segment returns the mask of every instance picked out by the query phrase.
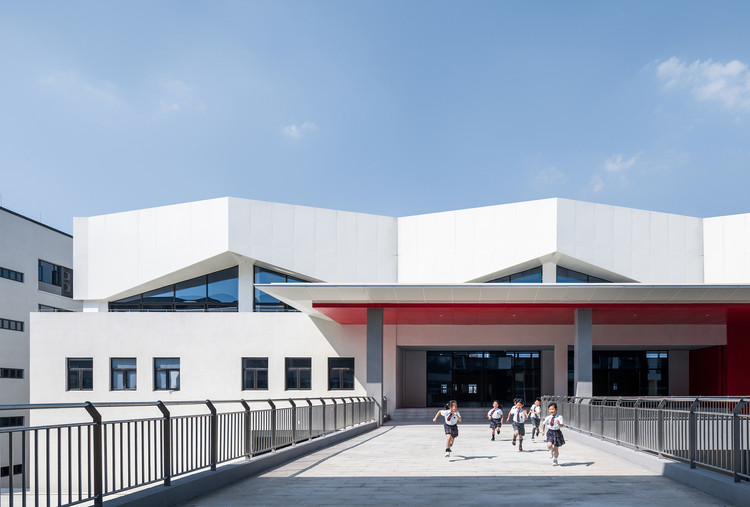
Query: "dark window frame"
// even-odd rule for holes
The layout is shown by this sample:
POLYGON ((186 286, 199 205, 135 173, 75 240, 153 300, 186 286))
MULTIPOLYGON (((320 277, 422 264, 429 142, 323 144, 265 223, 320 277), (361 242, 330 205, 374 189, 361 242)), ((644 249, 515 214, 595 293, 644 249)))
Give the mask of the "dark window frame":
POLYGON ((0 267, 0 278, 3 278, 21 283, 24 283, 24 273, 20 272, 7 268, 0 267))
POLYGON ((46 261, 42 259, 38 259, 38 281, 49 284, 54 286, 61 287, 62 285, 62 266, 46 261), (45 268, 44 264, 50 267, 50 281, 44 281, 45 268))
POLYGON ((294 390, 312 390, 312 357, 285 357, 285 391, 294 390), (309 387, 302 387, 302 372, 309 371, 310 385, 309 387), (305 360, 309 361, 309 367, 290 366, 290 362, 296 360, 305 360), (290 387, 289 380, 289 375, 293 370, 295 373, 295 385, 290 387))
POLYGON ((258 283, 258 276, 262 273, 267 273, 284 278, 277 283, 310 283, 310 282, 291 275, 270 269, 255 265, 254 267, 253 288, 253 312, 296 312, 300 311, 293 307, 266 294, 261 294, 259 289, 254 286, 258 283), (267 302, 263 302, 259 300, 259 296, 274 300, 267 302))
POLYGON ((355 389, 355 357, 328 357, 328 391, 350 391, 355 389), (351 361, 351 367, 333 366, 331 365, 338 360, 341 361, 351 361), (332 387, 332 377, 334 372, 338 372, 338 383, 339 387, 332 387), (346 376, 350 373, 351 375, 351 387, 344 387, 346 384, 346 376))
POLYGON ((486 281, 485 283, 542 283, 542 269, 541 265, 536 267, 530 268, 519 272, 510 274, 505 276, 486 281), (539 281, 527 282, 520 282, 517 280, 529 275, 539 275, 539 281))
MULTIPOLYGON (((13 475, 23 475, 23 464, 13 464, 13 475)), ((10 472, 10 466, 2 466, 0 469, 0 478, 8 477, 10 472)))
POLYGON ((556 268, 556 283, 612 283, 612 282, 590 274, 578 271, 558 265, 556 268), (575 278, 575 275, 579 275, 581 281, 560 281, 561 276, 570 279, 568 280, 575 278))
POLYGON ((242 357, 242 390, 265 391, 269 390, 268 383, 268 357, 242 357), (247 366, 248 360, 264 360, 266 365, 265 368, 252 366, 247 366), (266 387, 259 387, 258 378, 258 373, 264 371, 266 374, 266 387), (248 383, 246 382, 248 373, 252 373, 252 387, 248 387, 248 383))
POLYGON ((154 376, 153 381, 154 391, 179 391, 181 388, 181 357, 155 357, 153 361, 154 376), (157 360, 176 360, 180 365, 176 368, 161 368, 157 367, 157 360), (162 371, 167 371, 166 375, 167 387, 158 387, 158 372, 162 371), (176 370, 178 374, 177 379, 177 387, 171 386, 171 377, 170 373, 176 370))
POLYGON ((89 357, 70 357, 66 359, 66 391, 93 391, 93 358, 89 357), (71 368, 70 361, 87 361, 91 361, 91 366, 87 368, 81 367, 71 368), (85 377, 84 373, 89 370, 91 373, 91 388, 82 387, 85 383, 85 377), (78 381, 78 387, 71 387, 71 372, 75 371, 78 381))
POLYGON ((17 368, 10 368, 4 367, 0 369, 0 378, 11 379, 24 379, 24 370, 17 368))
POLYGON ((23 332, 24 330, 24 322, 5 318, 0 318, 0 329, 5 330, 23 332))
POLYGON ((137 358, 131 357, 112 357, 110 360, 110 391, 132 391, 137 390, 137 358), (115 360, 131 359, 135 361, 135 366, 131 368, 118 367, 114 368, 114 362, 115 360), (115 373, 119 373, 123 375, 123 382, 124 387, 120 388, 115 387, 115 373), (131 371, 136 373, 135 385, 131 387, 128 384, 128 372, 132 372, 131 371))
POLYGON ((19 427, 23 427, 25 423, 25 419, 24 416, 5 416, 0 418, 0 428, 19 427))

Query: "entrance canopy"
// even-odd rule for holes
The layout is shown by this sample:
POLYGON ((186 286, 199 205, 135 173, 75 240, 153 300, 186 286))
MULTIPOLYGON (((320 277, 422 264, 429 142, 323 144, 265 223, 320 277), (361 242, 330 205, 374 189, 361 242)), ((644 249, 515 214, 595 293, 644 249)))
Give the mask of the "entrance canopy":
POLYGON ((724 324, 731 309, 750 310, 750 285, 660 285, 626 284, 346 284, 303 283, 299 284, 256 284, 257 288, 307 314, 346 325, 364 325, 367 321, 367 308, 384 308, 384 324, 419 325, 573 325, 575 308, 593 308, 593 324, 724 324))

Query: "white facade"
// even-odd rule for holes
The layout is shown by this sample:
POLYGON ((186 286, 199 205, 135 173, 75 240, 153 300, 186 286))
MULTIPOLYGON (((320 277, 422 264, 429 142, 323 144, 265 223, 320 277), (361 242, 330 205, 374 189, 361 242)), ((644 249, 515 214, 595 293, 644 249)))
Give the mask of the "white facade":
MULTIPOLYGON (((557 265, 611 281, 577 300, 581 287, 570 286, 559 293, 558 303, 644 303, 705 302, 704 284, 750 283, 750 215, 706 219, 560 199, 552 199, 398 218, 231 198, 223 198, 74 220, 75 295, 83 301, 83 314, 37 314, 32 317, 32 402, 223 398, 221 399, 376 395, 379 388, 395 407, 423 403, 423 351, 474 348, 542 351, 542 384, 545 392, 567 390, 567 353, 574 342, 572 321, 561 325, 402 325, 385 323, 383 343, 383 379, 380 387, 367 382, 367 340, 364 322, 346 326, 313 308, 322 302, 389 304, 487 302, 508 290, 498 285, 484 289, 468 286, 540 266, 544 284, 554 283, 557 265), (111 302, 238 265, 238 313, 108 313, 111 302), (303 313, 262 313, 253 311, 253 266, 258 266, 323 284, 288 289, 278 297, 303 313), (312 389, 298 392, 284 390, 284 359, 291 357, 312 357, 312 389), (338 357, 354 357, 356 382, 353 391, 329 391, 327 360, 338 357), (261 392, 241 389, 242 357, 268 357, 269 387, 261 392), (180 357, 180 391, 154 391, 153 360, 160 357, 180 357), (93 358, 94 386, 92 391, 67 391, 66 358, 93 358), (137 390, 111 390, 111 358, 137 358, 137 390), (651 286, 643 294, 630 291, 631 283, 651 286), (447 284, 426 290, 429 284, 447 284)), ((706 323, 644 323, 640 325, 594 325, 593 347, 669 350, 678 363, 669 371, 671 394, 688 394, 688 352, 692 349, 726 344, 726 323, 706 314, 706 323)), ((510 291, 521 302, 534 303, 538 289, 535 285, 510 291)), ((719 288, 725 303, 747 302, 746 292, 719 288)))

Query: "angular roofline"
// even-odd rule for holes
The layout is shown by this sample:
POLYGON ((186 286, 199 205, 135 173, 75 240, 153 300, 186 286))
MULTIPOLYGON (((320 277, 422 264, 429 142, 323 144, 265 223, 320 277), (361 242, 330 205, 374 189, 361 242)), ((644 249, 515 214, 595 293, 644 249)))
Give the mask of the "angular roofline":
POLYGON ((72 235, 40 222, 6 208, 0 206, 0 210, 20 218, 28 221, 45 228, 73 239, 72 235))

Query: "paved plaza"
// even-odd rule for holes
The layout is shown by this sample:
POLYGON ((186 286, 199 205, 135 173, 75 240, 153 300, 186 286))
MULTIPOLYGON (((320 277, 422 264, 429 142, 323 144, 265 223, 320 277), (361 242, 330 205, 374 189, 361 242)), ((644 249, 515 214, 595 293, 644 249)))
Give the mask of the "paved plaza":
POLYGON ((262 475, 243 480, 223 489, 185 503, 186 507, 200 507, 254 505, 393 505, 397 504, 510 505, 560 505, 575 504, 584 506, 681 505, 715 506, 728 504, 695 489, 657 475, 637 465, 586 445, 571 438, 561 450, 559 466, 553 467, 544 443, 526 439, 523 453, 511 445, 511 427, 503 425, 499 440, 491 441, 486 425, 462 425, 451 459, 444 457, 444 439, 442 423, 422 425, 388 425, 342 443, 308 455, 262 475))

